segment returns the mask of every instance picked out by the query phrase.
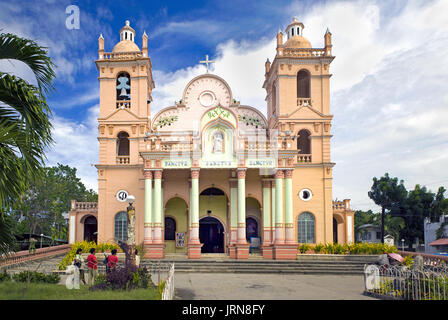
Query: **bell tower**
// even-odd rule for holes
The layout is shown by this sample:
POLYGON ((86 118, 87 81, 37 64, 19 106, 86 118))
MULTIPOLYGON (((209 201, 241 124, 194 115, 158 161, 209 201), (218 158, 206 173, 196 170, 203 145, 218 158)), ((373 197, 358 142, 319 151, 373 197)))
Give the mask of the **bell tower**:
MULTIPOLYGON (((151 60, 148 56, 148 37, 145 32, 142 37, 142 50, 135 42, 136 31, 130 26, 129 20, 119 31, 120 40, 113 48, 111 52, 105 52, 105 40, 101 34, 98 40, 98 58, 95 62, 99 73, 98 77, 100 94, 98 126, 99 156, 99 162, 96 166, 98 170, 98 192, 99 198, 98 209, 98 241, 103 242, 120 239, 123 235, 119 233, 114 234, 114 224, 118 221, 115 215, 126 210, 126 203, 121 203, 114 198, 118 190, 125 190, 136 197, 136 225, 143 224, 143 218, 139 215, 143 210, 144 195, 137 182, 142 178, 143 159, 139 155, 139 150, 144 144, 145 133, 148 131, 151 112, 152 91, 155 86, 153 81, 151 60)), ((136 230, 136 238, 140 237, 138 233, 144 230, 136 230)))
POLYGON ((266 60, 265 67, 265 80, 263 86, 266 90, 267 112, 268 124, 270 129, 278 130, 278 142, 279 150, 295 150, 297 154, 293 166, 294 225, 296 230, 295 239, 301 244, 303 240, 297 232, 299 216, 305 212, 309 219, 315 219, 314 242, 332 242, 332 169, 335 164, 331 162, 330 141, 332 136, 330 130, 333 117, 330 113, 330 65, 334 58, 332 51, 331 33, 327 30, 324 36, 324 48, 313 48, 309 40, 305 38, 305 25, 295 17, 285 30, 285 35, 280 31, 276 34, 277 42, 276 55, 272 63, 266 60))

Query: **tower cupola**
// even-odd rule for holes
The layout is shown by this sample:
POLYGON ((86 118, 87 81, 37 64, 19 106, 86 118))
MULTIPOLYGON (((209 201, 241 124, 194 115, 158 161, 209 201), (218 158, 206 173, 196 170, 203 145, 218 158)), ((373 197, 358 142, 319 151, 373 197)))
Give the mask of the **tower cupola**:
POLYGON ((293 19, 293 20, 290 25, 286 28, 287 38, 288 40, 293 37, 296 36, 302 36, 303 31, 304 27, 303 23, 299 21, 298 20, 295 16, 293 19))
POLYGON ((135 30, 131 27, 130 26, 130 21, 126 19, 125 26, 120 29, 120 41, 127 40, 134 42, 135 36, 135 30))

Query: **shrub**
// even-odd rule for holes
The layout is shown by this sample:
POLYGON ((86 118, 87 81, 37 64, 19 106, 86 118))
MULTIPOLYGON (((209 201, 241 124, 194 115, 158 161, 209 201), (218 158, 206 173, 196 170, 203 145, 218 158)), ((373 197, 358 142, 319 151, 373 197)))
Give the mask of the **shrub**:
POLYGON ((408 256, 404 257, 403 265, 410 268, 413 266, 414 262, 414 258, 411 256, 408 256))
POLYGON ((299 246, 299 251, 303 254, 307 252, 307 251, 311 249, 311 245, 307 244, 303 244, 299 246))
POLYGON ((320 243, 319 243, 315 245, 314 248, 314 252, 316 253, 320 253, 324 252, 324 245, 320 243))
POLYGON ((46 274, 34 271, 22 271, 22 272, 14 274, 12 278, 17 282, 28 282, 28 281, 32 283, 46 283, 55 284, 59 283, 60 279, 60 276, 56 274, 46 274))
POLYGON ((94 286, 91 287, 90 290, 104 290, 108 289, 117 290, 128 290, 140 288, 148 288, 154 284, 152 284, 151 275, 145 267, 138 268, 134 266, 130 266, 126 268, 116 267, 111 270, 108 273, 98 276, 95 282, 94 286))
POLYGON ((70 250, 58 265, 58 270, 65 270, 68 265, 72 264, 73 261, 76 255, 76 251, 81 248, 83 253, 88 253, 92 247, 96 249, 96 253, 101 253, 109 251, 116 248, 120 253, 121 251, 120 247, 114 243, 105 243, 97 244, 94 242, 80 241, 82 242, 76 242, 72 245, 70 250))
POLYGON ((6 270, 4 270, 4 271, 0 273, 0 282, 10 281, 11 280, 11 276, 8 274, 6 270))

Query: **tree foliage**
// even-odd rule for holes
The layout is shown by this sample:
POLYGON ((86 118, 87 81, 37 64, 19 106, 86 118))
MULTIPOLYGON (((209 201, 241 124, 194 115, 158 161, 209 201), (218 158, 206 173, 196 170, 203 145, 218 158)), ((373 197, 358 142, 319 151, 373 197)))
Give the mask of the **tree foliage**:
POLYGON ((398 183, 398 178, 391 178, 386 172, 385 176, 379 179, 373 178, 374 183, 371 190, 368 194, 371 199, 378 205, 382 207, 382 214, 386 219, 398 217, 404 220, 404 226, 399 233, 400 239, 404 239, 409 246, 413 244, 416 238, 424 240, 424 224, 425 218, 429 218, 430 222, 438 221, 438 218, 442 215, 448 214, 448 199, 445 198, 444 194, 446 190, 444 187, 440 187, 436 193, 433 193, 424 186, 416 185, 413 190, 407 192, 402 180, 398 183))
POLYGON ((3 242, 8 239, 7 234, 11 231, 5 217, 19 201, 29 184, 30 179, 38 180, 45 158, 44 150, 52 143, 50 118, 51 112, 47 104, 44 94, 48 94, 53 88, 52 84, 55 74, 53 70, 54 66, 48 54, 47 50, 31 40, 25 39, 9 33, 0 33, 0 59, 17 60, 23 62, 32 70, 37 82, 37 86, 33 85, 22 79, 13 75, 0 71, 0 226, 0 247, 1 253, 6 253, 11 250, 12 242, 3 242))
POLYGON ((373 184, 370 191, 368 192, 368 196, 379 206, 382 208, 381 217, 382 222, 381 225, 381 241, 383 244, 385 235, 384 222, 385 216, 387 213, 397 209, 402 201, 406 198, 407 192, 403 180, 399 181, 398 182, 398 178, 391 178, 387 172, 384 176, 379 179, 375 177, 373 179, 373 184))
POLYGON ((49 167, 43 169, 44 173, 41 179, 31 181, 29 188, 22 197, 22 201, 15 207, 14 214, 17 221, 22 221, 17 225, 24 227, 30 233, 41 233, 52 236, 54 238, 63 239, 67 239, 67 229, 62 214, 70 211, 71 200, 84 201, 92 202, 97 200, 97 195, 95 191, 87 189, 81 181, 76 175, 77 169, 66 165, 58 164, 57 166, 49 167))

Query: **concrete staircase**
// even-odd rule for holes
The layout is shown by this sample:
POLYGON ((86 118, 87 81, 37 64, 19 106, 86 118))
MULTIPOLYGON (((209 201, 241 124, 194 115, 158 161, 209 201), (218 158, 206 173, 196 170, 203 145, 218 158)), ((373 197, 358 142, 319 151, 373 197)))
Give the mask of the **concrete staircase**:
POLYGON ((282 260, 265 260, 260 256, 252 256, 247 260, 238 260, 230 259, 223 255, 220 257, 205 256, 199 260, 189 260, 184 257, 168 256, 162 260, 143 260, 141 264, 146 265, 159 262, 175 262, 175 272, 202 273, 254 273, 277 274, 281 273, 290 274, 329 274, 352 275, 358 275, 363 274, 364 264, 374 264, 380 256, 374 255, 351 256, 347 255, 298 255, 297 260, 290 261, 282 260))

